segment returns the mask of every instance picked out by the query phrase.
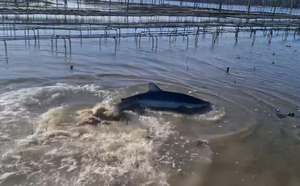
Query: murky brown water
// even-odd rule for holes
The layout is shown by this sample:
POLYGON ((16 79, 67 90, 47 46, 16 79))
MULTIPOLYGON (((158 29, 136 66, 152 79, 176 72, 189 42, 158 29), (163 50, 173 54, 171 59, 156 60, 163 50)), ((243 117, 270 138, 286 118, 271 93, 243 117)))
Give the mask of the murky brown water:
MULTIPOLYGON (((284 43, 281 36, 274 37, 270 46, 263 34, 258 32, 254 47, 248 33, 241 34, 236 46, 233 34, 223 34, 215 47, 211 48, 211 36, 201 37, 196 50, 191 42, 188 51, 182 38, 169 45, 169 38, 159 38, 157 53, 151 51, 151 42, 142 38, 141 49, 136 49, 134 39, 122 39, 116 55, 113 55, 114 45, 109 39, 100 52, 97 39, 85 39, 81 47, 78 40, 72 40, 72 55, 66 58, 64 52, 52 52, 48 41, 41 41, 40 49, 23 45, 23 41, 13 41, 8 43, 9 63, 0 63, 0 156, 0 185, 175 185, 232 186, 300 186, 299 146, 300 72, 300 56, 299 41, 290 38, 284 43), (127 126, 123 122, 104 126, 76 126, 77 121, 76 112, 82 109, 95 107, 98 102, 112 106, 122 98, 140 92, 147 91, 148 82, 154 82, 166 90, 188 93, 215 103, 214 111, 200 116, 185 116, 160 112, 151 112, 143 116, 134 115, 132 120, 127 126), (295 112, 295 117, 278 117, 277 114, 284 114, 288 112, 295 112), (226 74, 226 67, 230 67, 230 74, 226 74), (74 71, 69 69, 70 65, 74 65, 74 71)), ((0 51, 0 59, 4 58, 4 54, 0 51)), ((63 43, 59 43, 59 48, 63 49, 63 43)))

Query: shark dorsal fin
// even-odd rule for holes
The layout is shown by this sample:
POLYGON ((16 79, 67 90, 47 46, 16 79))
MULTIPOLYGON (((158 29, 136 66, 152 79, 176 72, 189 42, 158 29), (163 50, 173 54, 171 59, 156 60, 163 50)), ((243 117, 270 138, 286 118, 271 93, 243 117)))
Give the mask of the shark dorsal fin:
POLYGON ((158 86, 153 83, 149 83, 149 90, 147 91, 151 92, 155 92, 162 91, 158 86))

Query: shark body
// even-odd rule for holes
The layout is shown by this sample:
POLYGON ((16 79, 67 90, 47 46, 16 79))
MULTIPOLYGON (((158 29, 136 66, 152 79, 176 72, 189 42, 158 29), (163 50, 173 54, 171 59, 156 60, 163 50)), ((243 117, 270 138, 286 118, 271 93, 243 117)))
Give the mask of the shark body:
POLYGON ((143 113, 145 109, 160 111, 166 111, 178 113, 191 115, 192 114, 201 114, 207 112, 211 110, 211 103, 207 101, 196 98, 185 94, 174 92, 165 91, 161 89, 153 83, 149 83, 149 88, 148 92, 143 93, 122 99, 117 105, 118 112, 122 112, 128 110, 139 113, 143 113))

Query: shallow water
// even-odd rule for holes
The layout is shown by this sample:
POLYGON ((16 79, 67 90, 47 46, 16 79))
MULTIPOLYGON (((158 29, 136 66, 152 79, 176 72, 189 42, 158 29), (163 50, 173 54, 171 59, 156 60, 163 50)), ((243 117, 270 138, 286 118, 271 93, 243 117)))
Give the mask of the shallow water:
MULTIPOLYGON (((128 1, 131 3, 135 3, 152 4, 162 4, 160 3, 179 6, 183 6, 194 7, 194 6, 202 8, 208 8, 217 9, 219 8, 219 4, 207 3, 200 3, 196 4, 192 2, 185 2, 169 0, 160 1, 144 0, 143 1, 139 0, 132 0, 128 1)), ((225 10, 248 11, 248 6, 246 5, 237 5, 223 4, 222 7, 223 10, 225 10)), ((250 9, 251 12, 266 12, 270 13, 275 12, 273 8, 269 6, 259 6, 255 5, 257 6, 251 6, 250 9)), ((84 3, 81 2, 79 5, 80 8, 90 9, 97 8, 97 9, 101 8, 103 9, 103 6, 99 6, 94 2, 96 1, 84 1, 84 3)), ((285 8, 280 7, 275 10, 276 13, 280 13, 289 14, 299 15, 299 9, 295 9, 285 8)), ((77 8, 78 6, 77 1, 75 0, 69 0, 67 6, 71 8, 77 8)), ((64 6, 64 1, 58 0, 50 0, 48 1, 54 3, 58 2, 60 6, 64 6)), ((119 0, 112 0, 108 1, 108 0, 105 2, 123 2, 119 0)), ((107 8, 108 9, 104 9, 105 10, 109 9, 107 8)))
POLYGON ((5 51, 0 51, 0 72, 1 76, 0 85, 0 185, 190 185, 221 186, 249 185, 292 186, 300 184, 299 147, 299 133, 300 85, 299 81, 300 59, 299 41, 289 37, 287 41, 282 41, 282 35, 275 36, 269 45, 268 39, 258 32, 253 46, 248 33, 240 34, 238 42, 235 44, 234 34, 222 34, 216 45, 211 46, 211 35, 201 36, 196 49, 192 37, 186 51, 186 40, 180 37, 169 45, 169 38, 159 38, 157 52, 152 51, 151 41, 142 37, 141 48, 137 48, 133 38, 122 38, 115 56, 113 40, 104 41, 100 52, 98 39, 84 39, 81 46, 80 40, 72 39, 72 54, 65 56, 63 42, 58 42, 58 50, 51 51, 50 40, 41 40, 39 50, 33 43, 25 45, 24 41, 8 41, 8 63, 5 63, 5 51), (176 114, 150 111, 143 116, 132 114, 132 119, 127 125, 123 122, 100 126, 77 126, 77 111, 88 108, 93 108, 98 103, 112 106, 122 98, 140 92, 147 91, 148 82, 154 82, 165 90, 181 92, 211 101, 215 106, 212 112, 198 116, 184 116, 176 114), (294 112, 296 117, 279 118, 276 114, 294 112), (226 67, 230 67, 230 74, 226 73, 226 67), (72 64, 74 69, 70 70, 72 64))

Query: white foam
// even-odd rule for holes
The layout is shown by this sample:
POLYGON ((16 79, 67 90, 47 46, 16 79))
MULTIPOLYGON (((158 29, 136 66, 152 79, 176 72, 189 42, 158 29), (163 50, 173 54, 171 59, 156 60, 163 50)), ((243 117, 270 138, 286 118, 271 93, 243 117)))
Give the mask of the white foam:
POLYGON ((7 172, 3 174, 0 176, 0 183, 2 183, 7 179, 12 176, 16 174, 16 172, 7 172))
POLYGON ((226 112, 225 113, 225 108, 223 107, 218 108, 214 107, 213 107, 212 111, 209 112, 204 114, 200 115, 191 116, 191 118, 199 120, 214 121, 215 121, 219 120, 225 116, 226 112))
MULTIPOLYGON (((83 93, 88 92, 100 97, 104 98, 102 104, 110 106, 115 95, 106 91, 102 91, 100 87, 94 85, 82 86, 75 86, 64 84, 57 84, 52 86, 23 89, 6 93, 0 95, 0 103, 2 106, 0 109, 0 121, 17 121, 26 118, 34 123, 34 133, 28 137, 16 141, 16 146, 9 150, 1 156, 0 172, 16 172, 17 175, 24 175, 28 176, 22 180, 22 184, 27 185, 34 183, 34 185, 91 185, 95 184, 100 185, 167 185, 168 173, 168 168, 160 169, 156 160, 161 158, 158 153, 164 143, 173 132, 172 125, 168 122, 164 121, 163 117, 142 116, 134 115, 133 123, 126 125, 119 123, 115 123, 110 125, 94 126, 77 126, 78 121, 74 116, 77 111, 70 105, 63 105, 52 107, 45 107, 48 109, 43 113, 33 112, 30 107, 41 106, 46 105, 63 96, 73 95, 75 93, 79 93, 78 97, 83 93)), ((166 155, 170 158, 165 161, 172 167, 172 156, 166 155)), ((181 169, 176 161, 176 170, 181 169)))
POLYGON ((10 138, 8 134, 5 134, 0 131, 0 142, 10 141, 10 138))
POLYGON ((48 103, 52 101, 62 95, 78 93, 87 91, 92 93, 96 96, 100 96, 109 92, 101 90, 101 87, 94 85, 87 85, 79 86, 58 83, 58 84, 51 86, 39 87, 25 88, 0 94, 0 121, 7 122, 12 122, 21 120, 25 120, 37 117, 39 113, 31 113, 28 108, 40 105, 44 103, 48 103))
POLYGON ((162 120, 151 117, 139 117, 136 124, 126 126, 122 124, 118 124, 98 127, 92 126, 75 126, 76 121, 65 119, 66 115, 71 114, 66 106, 51 108, 47 112, 36 118, 35 127, 35 133, 25 139, 19 141, 19 147, 2 158, 6 160, 21 153, 22 158, 12 161, 11 168, 21 174, 25 173, 32 176, 29 178, 34 179, 35 185, 57 184, 68 185, 88 185, 94 183, 101 185, 112 185, 116 184, 135 185, 168 185, 166 180, 168 175, 164 172, 157 169, 153 161, 153 157, 157 155, 160 146, 172 132, 170 125, 162 120), (146 137, 151 135, 151 139, 146 137), (33 175, 33 171, 38 171, 34 174, 33 175), (83 130, 86 132, 78 132, 83 130))

